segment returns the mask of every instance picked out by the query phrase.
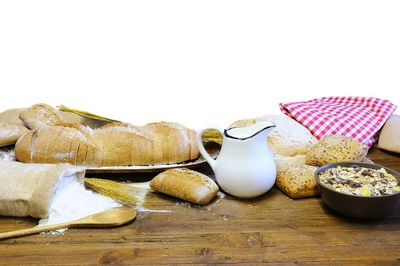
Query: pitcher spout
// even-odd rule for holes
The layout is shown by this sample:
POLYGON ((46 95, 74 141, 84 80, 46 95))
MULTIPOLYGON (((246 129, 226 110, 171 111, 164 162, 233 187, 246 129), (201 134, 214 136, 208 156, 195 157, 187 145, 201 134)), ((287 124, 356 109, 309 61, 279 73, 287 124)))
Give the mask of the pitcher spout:
POLYGON ((259 136, 263 138, 268 136, 272 129, 277 126, 273 123, 268 121, 259 121, 254 124, 249 126, 243 127, 234 127, 224 130, 224 133, 225 137, 240 140, 246 140, 252 138, 256 136, 259 136))

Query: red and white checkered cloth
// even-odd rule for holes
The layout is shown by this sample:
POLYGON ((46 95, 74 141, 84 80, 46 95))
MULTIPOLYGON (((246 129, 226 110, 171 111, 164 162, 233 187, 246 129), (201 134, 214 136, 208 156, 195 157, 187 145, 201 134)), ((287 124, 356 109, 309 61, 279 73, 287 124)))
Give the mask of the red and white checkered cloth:
POLYGON ((357 140, 371 147, 378 138, 378 132, 397 107, 389 101, 376 98, 366 97, 325 97, 307 101, 287 103, 279 103, 282 112, 294 119, 309 129, 312 134, 318 139, 328 135, 343 135, 357 140))

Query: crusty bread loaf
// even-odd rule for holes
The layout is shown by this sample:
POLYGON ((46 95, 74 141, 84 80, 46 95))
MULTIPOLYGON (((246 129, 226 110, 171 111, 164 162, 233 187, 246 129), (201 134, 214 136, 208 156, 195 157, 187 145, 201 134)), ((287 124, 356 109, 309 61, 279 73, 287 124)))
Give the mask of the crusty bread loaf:
POLYGON ((217 194, 219 189, 215 182, 205 175, 195 171, 183 168, 178 168, 172 169, 163 172, 154 177, 150 183, 150 187, 156 191, 197 204, 204 205, 209 203, 217 194))
POLYGON ((0 147, 15 144, 20 137, 28 131, 28 129, 20 124, 14 123, 0 122, 0 147))
POLYGON ((317 167, 306 165, 300 166, 289 166, 279 169, 277 175, 276 184, 280 190, 281 190, 291 198, 295 199, 309 197, 314 196, 319 194, 318 187, 314 175, 317 167))
POLYGON ((24 122, 19 118, 19 115, 22 110, 25 110, 25 108, 15 108, 11 109, 8 109, 0 113, 0 122, 4 122, 22 125, 23 126, 25 126, 24 122))
POLYGON ((96 129, 91 129, 82 125, 61 123, 55 126, 44 126, 31 131, 20 138, 16 145, 15 151, 17 160, 23 162, 46 163, 68 163, 76 165, 101 166, 116 166, 143 165, 181 162, 196 159, 199 155, 195 140, 195 132, 175 123, 159 122, 140 127, 121 123, 112 123, 96 129))
POLYGON ((386 150, 398 153, 400 153, 400 115, 391 115, 389 119, 388 119, 383 127, 379 137, 378 147, 386 150))
POLYGON ((359 162, 363 161, 366 156, 368 151, 368 147, 361 143, 356 140, 344 136, 336 135, 329 135, 324 137, 306 153, 306 164, 316 166, 322 166, 326 164, 338 162, 350 161, 355 162, 359 162))
POLYGON ((30 131, 18 140, 15 147, 16 160, 28 163, 69 163, 75 165, 86 165, 93 166, 101 163, 101 157, 100 149, 91 139, 92 132, 85 127, 74 124, 62 124, 55 126, 48 126, 33 130, 30 131))
POLYGON ((42 103, 41 104, 37 104, 30 107, 21 111, 19 117, 25 124, 28 128, 33 129, 38 129, 43 126, 54 125, 65 122, 61 116, 57 112, 54 108, 46 104, 42 103))
POLYGON ((43 103, 39 103, 41 104, 36 104, 28 108, 12 109, 7 111, 7 113, 3 112, 4 114, 0 114, 0 119, 2 115, 6 118, 10 117, 14 119, 14 120, 18 119, 23 125, 25 125, 31 129, 37 129, 43 126, 56 125, 62 123, 74 123, 79 124, 93 128, 97 128, 102 126, 109 123, 108 122, 92 118, 80 116, 80 115, 68 112, 59 111, 51 106, 43 103))

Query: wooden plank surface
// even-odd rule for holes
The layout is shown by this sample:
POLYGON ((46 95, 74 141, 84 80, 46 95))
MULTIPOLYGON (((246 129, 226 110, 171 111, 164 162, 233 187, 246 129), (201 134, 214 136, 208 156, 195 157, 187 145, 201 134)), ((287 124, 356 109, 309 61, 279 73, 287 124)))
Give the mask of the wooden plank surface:
MULTIPOLYGON (((142 264, 216 264, 220 263, 237 264, 246 264, 269 263, 275 265, 301 264, 374 265, 400 265, 400 211, 382 220, 373 222, 361 222, 342 217, 326 207, 319 198, 291 200, 275 188, 266 194, 254 200, 238 200, 227 195, 220 197, 208 206, 198 207, 181 202, 166 196, 149 198, 151 205, 156 209, 167 212, 140 212, 136 220, 125 226, 109 229, 71 229, 62 235, 36 235, 0 241, 0 265, 86 265, 109 264, 123 265, 142 264)), ((400 156, 373 149, 368 157, 377 163, 400 171, 400 156)), ((0 221, 0 233, 32 226, 36 221, 32 219, 12 218, 2 217, 0 221)), ((204 167, 203 172, 209 173, 210 169, 204 167)))

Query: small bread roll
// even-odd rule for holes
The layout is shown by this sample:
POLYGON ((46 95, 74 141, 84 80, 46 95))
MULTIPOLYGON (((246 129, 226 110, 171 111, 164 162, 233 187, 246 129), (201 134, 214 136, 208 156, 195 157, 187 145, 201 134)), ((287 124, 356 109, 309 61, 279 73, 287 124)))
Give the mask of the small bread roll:
POLYGON ((219 189, 214 181, 205 175, 195 171, 184 168, 173 169, 167 170, 157 175, 150 183, 150 187, 156 191, 181 199, 197 204, 204 205, 208 204, 216 195, 218 193, 219 189))
POLYGON ((331 163, 348 161, 353 162, 359 162, 363 161, 366 156, 368 151, 368 147, 361 143, 356 140, 344 136, 336 135, 329 135, 324 137, 306 153, 306 164, 316 166, 322 166, 331 163))
POLYGON ((301 166, 288 166, 278 170, 276 184, 280 190, 281 190, 291 198, 295 199, 308 197, 315 196, 319 194, 318 187, 315 179, 314 174, 317 169, 317 167, 306 165, 301 166))
POLYGON ((11 145, 15 144, 20 137, 25 134, 28 130, 27 128, 19 124, 15 123, 0 122, 0 147, 3 146, 11 145))

